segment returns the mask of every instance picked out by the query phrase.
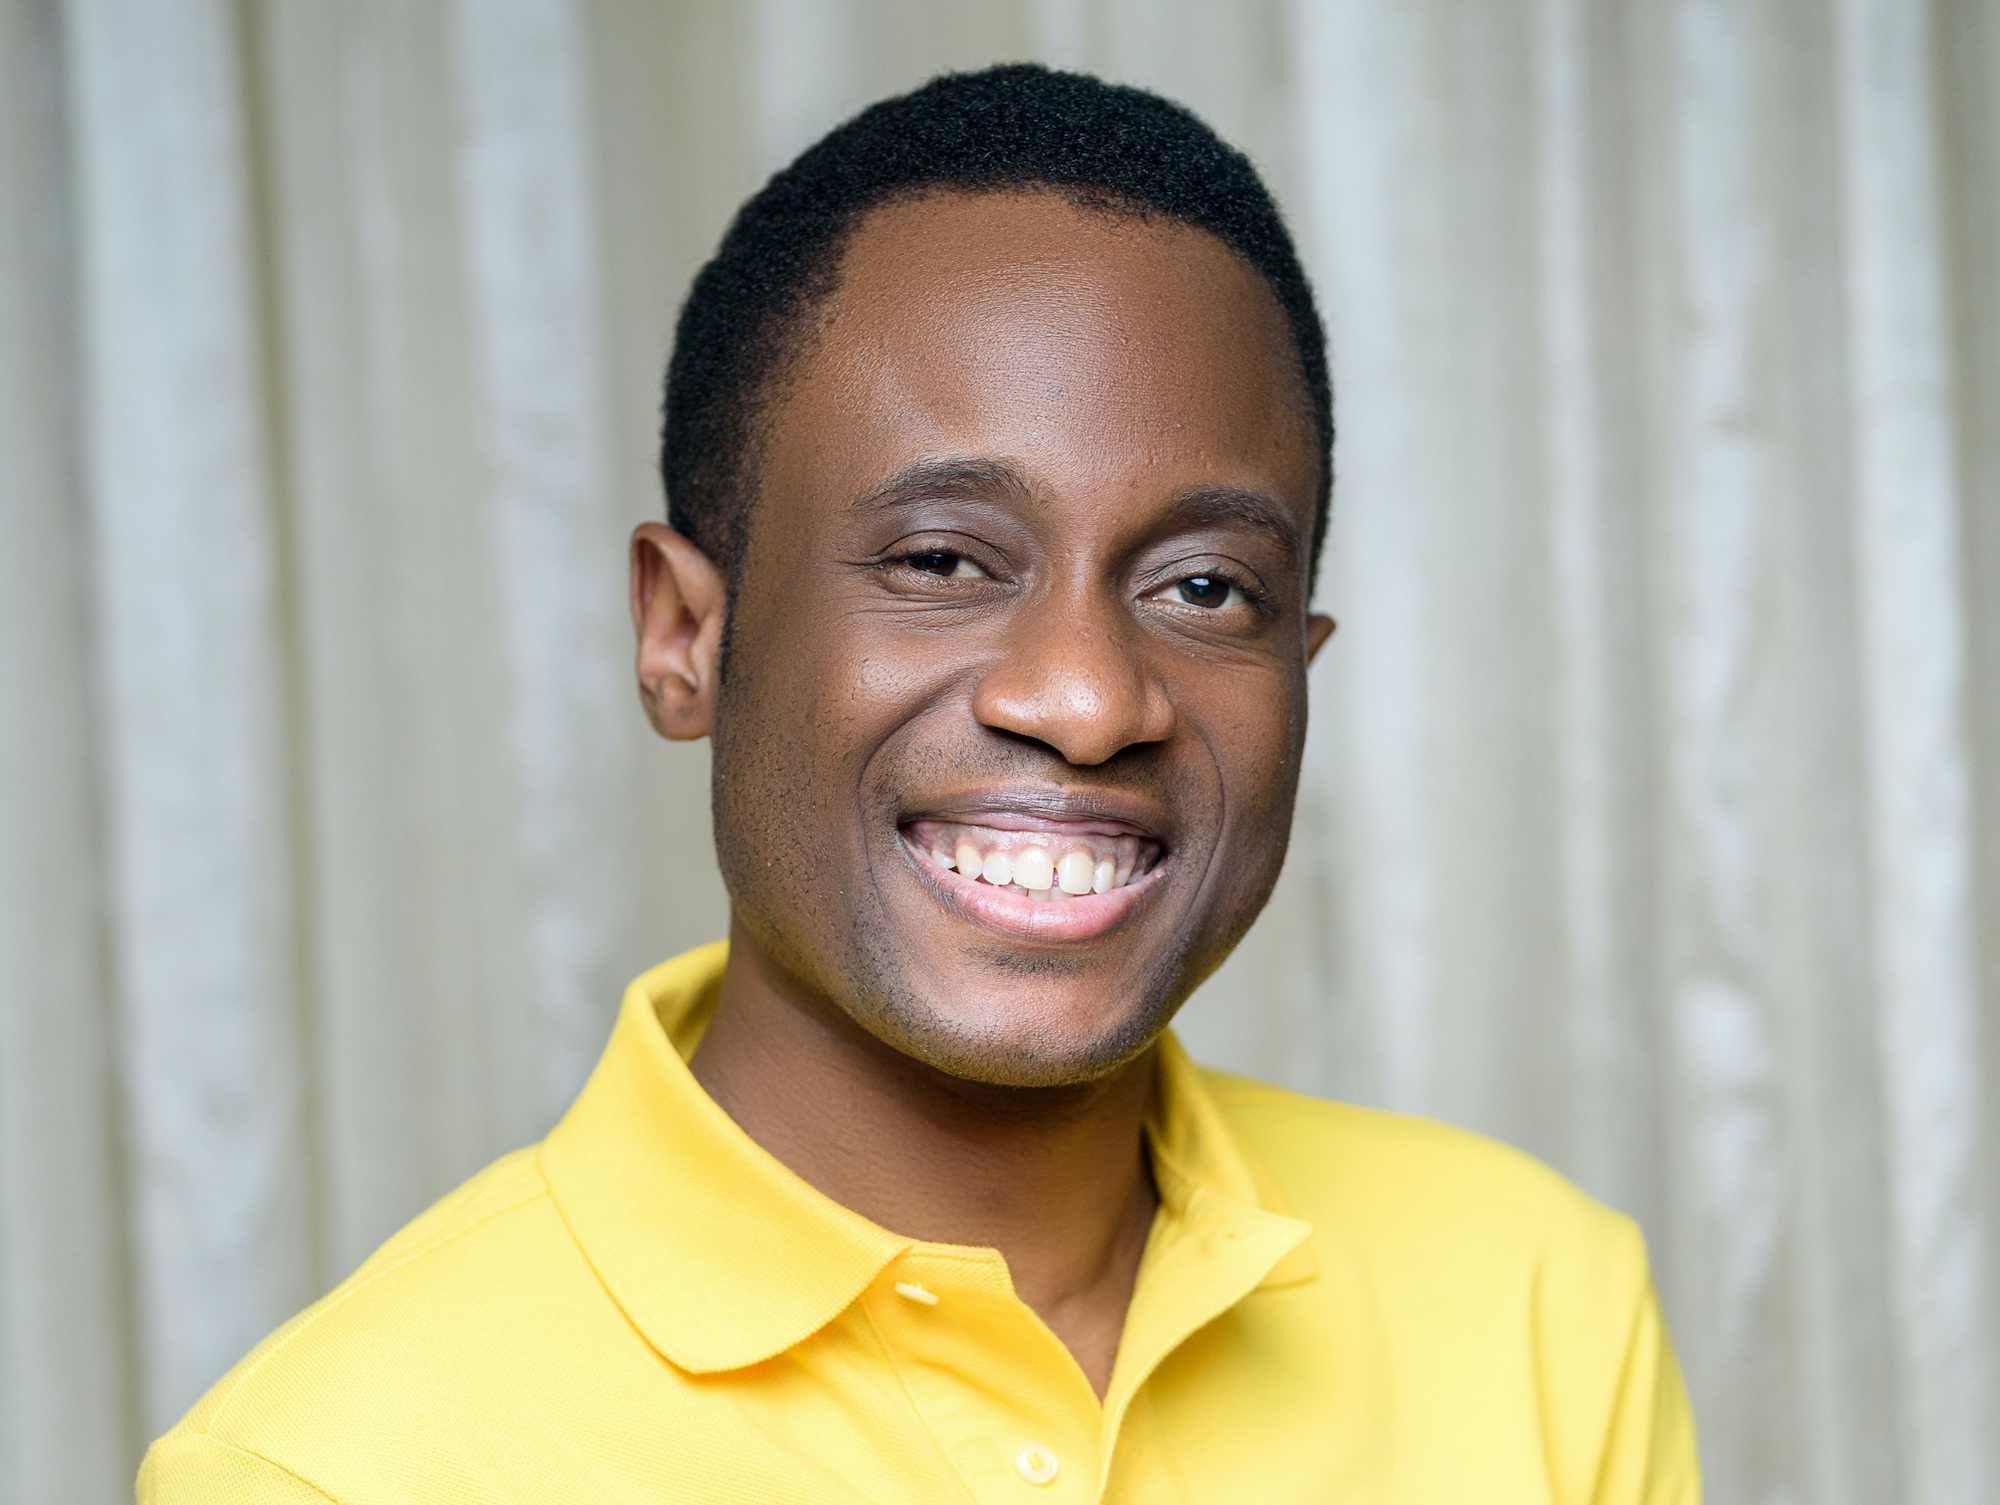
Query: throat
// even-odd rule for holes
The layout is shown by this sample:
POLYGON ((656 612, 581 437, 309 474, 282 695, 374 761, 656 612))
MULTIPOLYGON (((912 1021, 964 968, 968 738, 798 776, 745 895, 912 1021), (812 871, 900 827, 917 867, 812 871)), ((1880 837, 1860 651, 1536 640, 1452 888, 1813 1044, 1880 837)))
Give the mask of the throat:
POLYGON ((1109 1389, 1140 1268, 1158 1206, 1158 1195, 1142 1147, 1139 1170, 1126 1202, 1093 1269, 1080 1262, 1076 1245, 1059 1238, 1045 1244, 1029 1242, 1007 1257, 1017 1296, 1032 1309, 1071 1353, 1101 1402, 1109 1389))
POLYGON ((1143 1127, 1154 1093, 1155 1051, 1149 1050, 1105 1078, 1071 1087, 1003 1088, 956 1080, 895 1051, 864 1031, 812 1018, 757 979, 738 976, 743 953, 735 948, 715 1015, 689 1064, 697 1081, 752 1140, 821 1193, 893 1233, 924 1242, 996 1249, 1005 1259, 1017 1294, 1070 1350, 1100 1399, 1108 1387, 1157 1201, 1143 1127))

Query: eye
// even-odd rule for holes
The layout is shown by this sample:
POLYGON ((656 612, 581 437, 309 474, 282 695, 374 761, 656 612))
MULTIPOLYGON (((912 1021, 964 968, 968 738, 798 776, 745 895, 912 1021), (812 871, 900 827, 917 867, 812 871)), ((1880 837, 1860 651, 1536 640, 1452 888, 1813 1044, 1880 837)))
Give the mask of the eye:
POLYGON ((988 578, 986 572, 965 556, 946 551, 928 550, 903 556, 903 563, 916 570, 939 578, 973 579, 988 578))
POLYGON ((1226 578, 1213 575, 1199 575, 1183 579, 1170 588, 1176 598, 1186 604, 1209 609, 1217 609, 1234 604, 1241 604, 1246 599, 1242 591, 1226 578))

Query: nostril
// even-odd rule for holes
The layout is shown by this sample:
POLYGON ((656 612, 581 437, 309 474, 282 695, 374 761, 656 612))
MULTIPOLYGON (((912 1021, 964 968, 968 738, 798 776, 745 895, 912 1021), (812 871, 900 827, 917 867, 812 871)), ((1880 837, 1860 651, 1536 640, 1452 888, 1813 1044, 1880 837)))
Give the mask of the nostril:
POLYGON ((1041 743, 1073 766, 1096 766, 1128 747, 1167 740, 1174 723, 1171 702, 1137 655, 1124 651, 1108 636, 1090 641, 1087 653, 1072 652, 1070 661, 1057 666, 1039 664, 1022 653, 1009 654, 985 674, 974 697, 974 716, 991 730, 1041 743))

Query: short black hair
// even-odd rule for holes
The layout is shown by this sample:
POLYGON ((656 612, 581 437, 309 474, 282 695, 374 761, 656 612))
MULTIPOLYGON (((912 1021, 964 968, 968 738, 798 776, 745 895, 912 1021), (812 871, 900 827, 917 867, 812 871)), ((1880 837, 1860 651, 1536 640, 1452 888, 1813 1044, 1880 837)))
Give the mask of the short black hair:
POLYGON ((913 92, 875 104, 839 126, 778 173, 741 208, 713 258, 699 271, 681 313, 666 382, 661 462, 671 525, 727 570, 733 594, 758 477, 762 416, 784 380, 812 312, 837 285, 839 259, 852 230, 871 209, 933 189, 991 192, 1050 190, 1119 214, 1162 214, 1209 232, 1266 278, 1288 321, 1317 429, 1321 474, 1309 565, 1314 576, 1330 510, 1333 417, 1324 332, 1308 281, 1280 213, 1252 163, 1188 110, 1149 92, 1029 63, 940 76, 913 92))

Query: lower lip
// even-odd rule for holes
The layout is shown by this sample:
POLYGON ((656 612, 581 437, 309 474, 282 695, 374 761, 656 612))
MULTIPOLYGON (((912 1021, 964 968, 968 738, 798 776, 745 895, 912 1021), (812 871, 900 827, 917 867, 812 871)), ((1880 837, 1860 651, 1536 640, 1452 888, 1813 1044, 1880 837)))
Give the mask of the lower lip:
POLYGON ((1101 937, 1124 921, 1136 908, 1162 871, 1163 863, 1118 889, 1061 899, 1037 900, 944 869, 904 844, 913 862, 947 902, 967 919, 1008 938, 1055 944, 1085 942, 1101 937))

